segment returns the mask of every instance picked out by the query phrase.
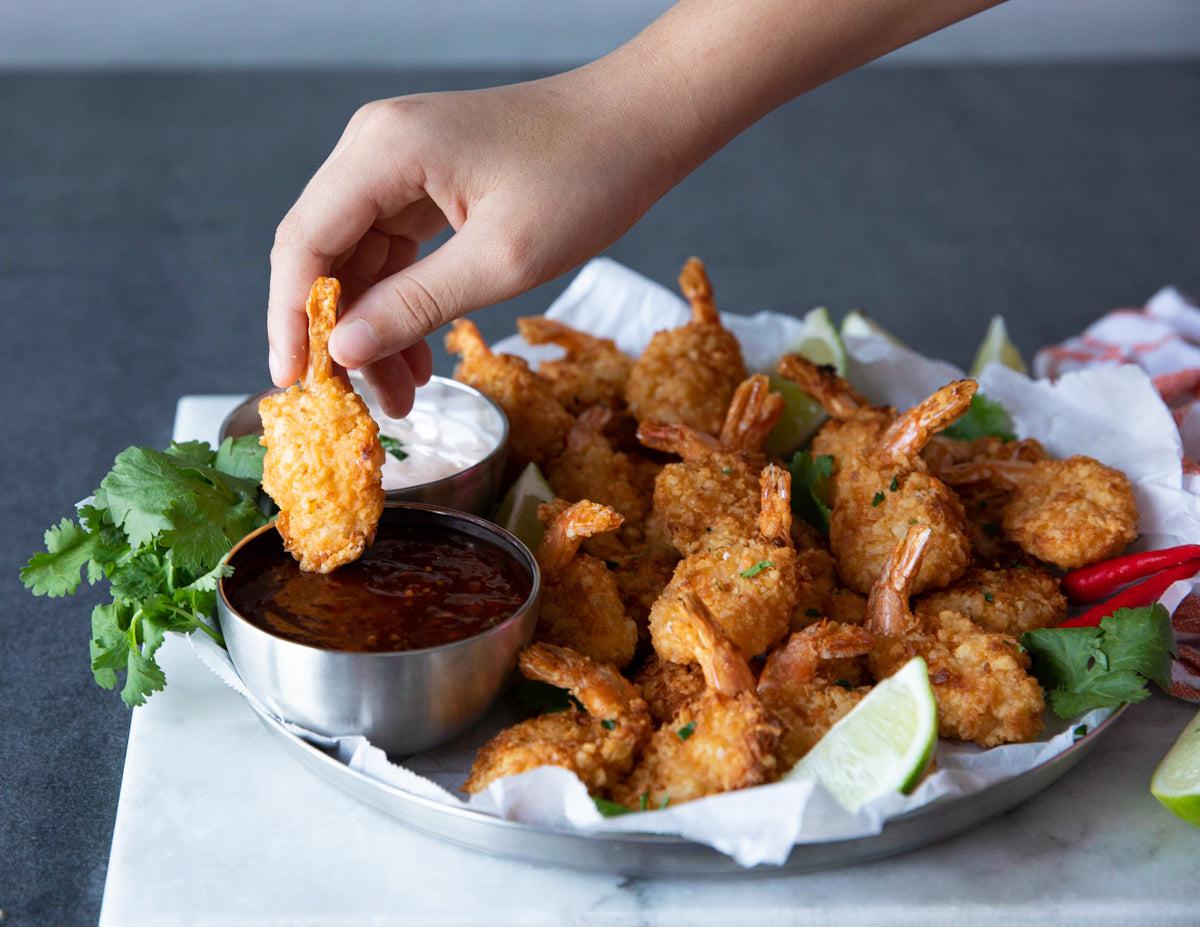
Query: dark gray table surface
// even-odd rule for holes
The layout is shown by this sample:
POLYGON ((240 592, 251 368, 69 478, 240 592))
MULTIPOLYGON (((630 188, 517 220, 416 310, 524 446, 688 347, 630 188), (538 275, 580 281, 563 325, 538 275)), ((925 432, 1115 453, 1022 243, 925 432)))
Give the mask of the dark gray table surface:
MULTIPOLYGON (((15 924, 64 925, 93 922, 99 906, 124 756, 128 714, 115 694, 95 688, 87 665, 89 594, 78 600, 34 600, 20 587, 16 569, 41 542, 41 531, 93 488, 117 451, 132 443, 164 445, 180 394, 253 391, 266 383, 264 318, 268 251, 275 224, 361 102, 399 93, 500 83, 523 75, 496 73, 234 73, 0 75, 0 356, 5 375, 0 617, 0 910, 15 924)), ((742 310, 866 307, 889 328, 926 351, 966 364, 990 314, 1003 313, 1024 350, 1065 337, 1114 305, 1137 305, 1166 282, 1200 292, 1200 64, 877 70, 849 76, 781 110, 729 146, 663 201, 608 253, 650 276, 669 283, 692 252, 707 259, 721 305, 742 310)), ((510 332, 514 315, 540 311, 565 284, 560 280, 477 317, 489 338, 510 332)), ((450 366, 438 347, 439 371, 450 366)))

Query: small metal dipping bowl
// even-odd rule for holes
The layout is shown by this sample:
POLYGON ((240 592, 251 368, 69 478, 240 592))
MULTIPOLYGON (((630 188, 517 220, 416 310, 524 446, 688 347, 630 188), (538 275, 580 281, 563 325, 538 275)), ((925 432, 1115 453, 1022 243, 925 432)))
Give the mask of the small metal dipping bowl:
MULTIPOLYGON (((449 378, 434 376, 427 385, 417 390, 418 401, 431 403, 439 408, 451 402, 473 402, 485 410, 499 434, 497 446, 480 461, 449 476, 434 481, 386 491, 387 501, 425 503, 480 515, 488 515, 495 503, 504 475, 510 426, 503 411, 493 400, 474 388, 449 378)), ((220 428, 219 441, 249 435, 262 435, 262 425, 257 406, 263 397, 279 391, 272 389, 247 398, 228 414, 220 428)), ((350 372, 351 383, 377 421, 386 419, 369 384, 358 372, 350 372)))
MULTIPOLYGON (((388 524, 447 527, 499 547, 520 564, 531 579, 531 593, 516 614, 475 636, 441 646, 416 650, 385 652, 348 652, 323 649, 284 639, 249 621, 231 607, 223 580, 218 587, 218 613, 221 631, 236 670, 248 689, 270 713, 317 733, 334 736, 361 734, 387 753, 401 756, 417 753, 453 739, 482 718, 504 688, 515 667, 518 654, 532 639, 540 602, 540 574, 535 558, 521 542, 499 527, 477 517, 432 506, 407 503, 387 503, 380 523, 381 529, 388 524)), ((247 535, 231 550, 227 561, 237 570, 239 552, 275 526, 271 523, 247 535)))

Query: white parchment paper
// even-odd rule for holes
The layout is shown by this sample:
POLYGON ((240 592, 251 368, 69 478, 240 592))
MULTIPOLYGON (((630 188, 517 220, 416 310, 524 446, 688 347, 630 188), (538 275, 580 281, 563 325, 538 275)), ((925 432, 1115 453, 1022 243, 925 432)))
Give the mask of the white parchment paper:
MULTIPOLYGON (((938 799, 966 795, 1038 765, 1072 745, 1079 729, 1093 730, 1110 712, 1100 709, 1066 723, 1047 713, 1047 730, 1038 742, 992 748, 942 741, 936 751, 936 770, 910 796, 888 795, 852 814, 844 809, 820 785, 810 781, 791 781, 715 796, 653 812, 605 819, 598 813, 583 784, 566 769, 545 767, 494 782, 485 792, 468 798, 458 791, 478 747, 502 727, 519 719, 516 709, 504 699, 473 731, 438 749, 394 763, 361 736, 326 738, 289 726, 294 733, 335 751, 343 762, 365 775, 435 800, 541 826, 587 830, 676 834, 713 846, 745 866, 782 863, 793 845, 877 834, 887 819, 938 799)), ((1200 500, 1183 489, 1180 440, 1171 416, 1143 371, 1126 367, 1070 374, 1055 383, 1038 382, 994 364, 980 378, 982 390, 1009 410, 1019 436, 1037 436, 1055 456, 1084 453, 1125 471, 1134 484, 1141 513, 1142 545, 1157 548, 1200 538, 1200 500)), ((613 339, 629 354, 639 354, 655 331, 681 324, 689 317, 685 303, 671 291, 610 260, 599 259, 587 264, 546 314, 582 330, 613 339)), ((850 380, 873 401, 907 408, 963 372, 948 363, 928 359, 876 336, 849 338, 850 380)), ((749 367, 766 371, 801 337, 803 323, 787 315, 763 312, 753 316, 723 315, 741 342, 749 367)), ((207 667, 253 702, 224 650, 202 635, 192 635, 191 644, 207 667)), ((555 348, 529 346, 514 335, 495 347, 536 361, 559 354, 555 348)), ((1175 583, 1162 599, 1172 609, 1191 587, 1190 583, 1175 583)))

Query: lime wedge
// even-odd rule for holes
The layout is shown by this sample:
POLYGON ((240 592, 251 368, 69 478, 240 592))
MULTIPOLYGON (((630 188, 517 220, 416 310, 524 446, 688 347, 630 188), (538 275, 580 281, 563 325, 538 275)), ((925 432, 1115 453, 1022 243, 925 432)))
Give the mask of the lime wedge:
POLYGON ((769 379, 771 390, 781 394, 785 401, 784 411, 779 421, 769 434, 764 444, 764 450, 768 455, 787 459, 807 442, 828 416, 822 407, 807 393, 794 383, 775 374, 770 374, 769 379))
POLYGON ((1022 373, 1028 373, 1028 368, 1019 351, 1008 337, 1005 323, 1002 316, 997 315, 992 318, 983 340, 978 349, 970 370, 970 376, 974 377, 979 375, 988 363, 996 362, 1022 373))
POLYGON ((895 674, 879 683, 858 705, 832 727, 827 733, 785 778, 816 778, 849 810, 854 811, 878 797, 898 791, 907 793, 915 787, 928 765, 937 741, 937 711, 924 660, 916 656, 895 674))
POLYGON ((553 502, 555 494, 536 464, 530 463, 522 472, 505 496, 495 514, 494 521, 515 536, 534 552, 541 541, 545 529, 536 514, 539 504, 553 502))
POLYGON ((833 366, 839 374, 844 375, 847 367, 847 355, 840 336, 826 308, 818 307, 809 311, 802 320, 804 327, 796 339, 788 344, 784 353, 797 353, 816 364, 833 366))
POLYGON ((1173 814, 1193 825, 1200 826, 1200 713, 1188 725, 1154 772, 1151 782, 1151 793, 1173 814))
POLYGON ((843 338, 852 337, 880 337, 893 344, 901 347, 905 346, 901 341, 873 320, 860 310, 852 310, 844 317, 841 327, 840 333, 843 338))

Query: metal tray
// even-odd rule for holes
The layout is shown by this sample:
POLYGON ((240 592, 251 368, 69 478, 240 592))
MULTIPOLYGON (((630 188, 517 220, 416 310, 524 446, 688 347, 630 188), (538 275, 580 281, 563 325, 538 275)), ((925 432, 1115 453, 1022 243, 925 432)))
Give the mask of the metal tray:
POLYGON ((857 839, 796 845, 782 866, 763 865, 747 870, 713 848, 676 836, 648 834, 595 834, 540 828, 445 804, 381 783, 347 767, 332 755, 287 731, 278 721, 248 700, 261 722, 299 762, 355 798, 424 833, 484 853, 533 863, 632 876, 731 876, 814 871, 861 863, 903 853, 959 834, 1026 801, 1066 773, 1111 731, 1123 707, 1063 752, 1037 767, 967 797, 939 800, 887 822, 881 834, 857 839))

